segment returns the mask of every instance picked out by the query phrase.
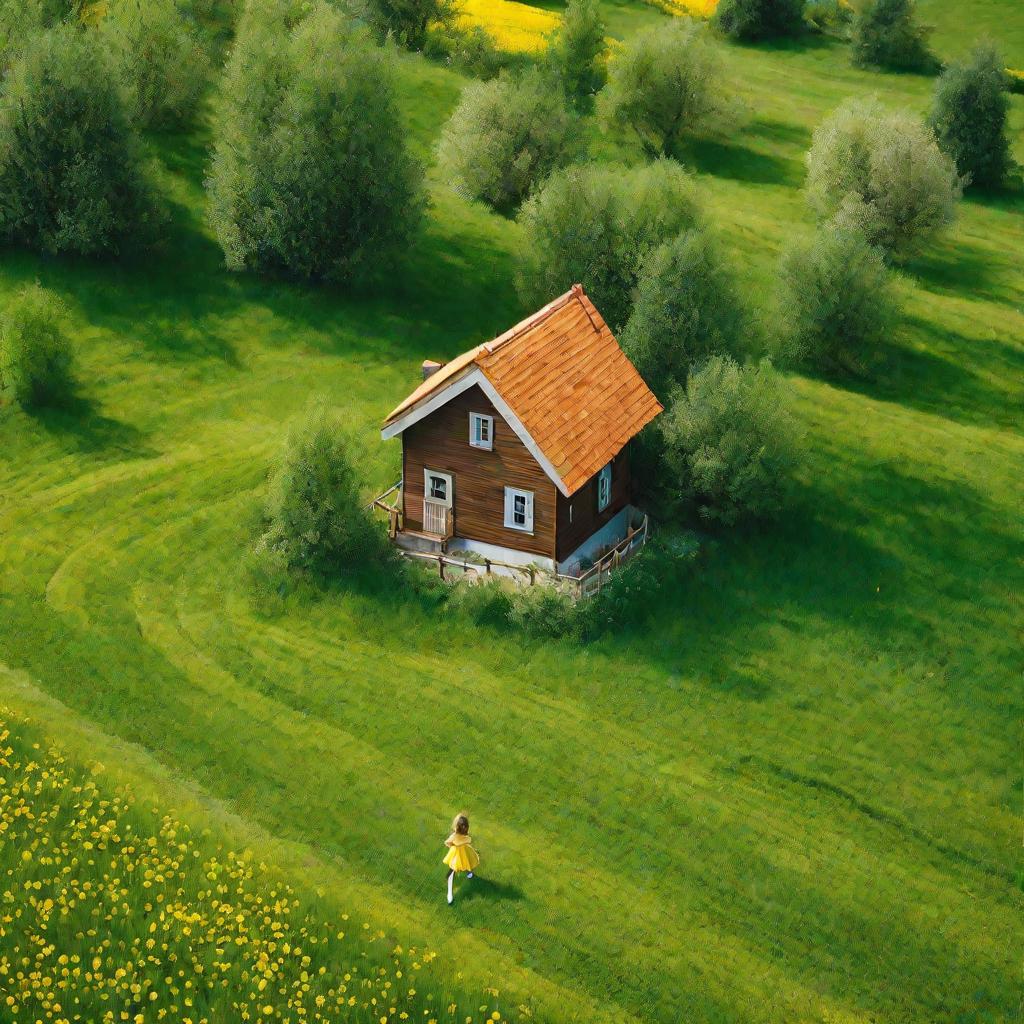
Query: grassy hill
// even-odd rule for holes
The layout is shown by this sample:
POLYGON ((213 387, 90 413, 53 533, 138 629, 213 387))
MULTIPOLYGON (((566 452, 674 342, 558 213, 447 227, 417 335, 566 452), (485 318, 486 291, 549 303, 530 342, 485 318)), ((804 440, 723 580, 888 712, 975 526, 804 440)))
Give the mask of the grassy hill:
MULTIPOLYGON (((252 610, 240 572, 285 421, 325 392, 364 442, 362 467, 378 491, 398 478, 398 449, 378 440, 377 423, 413 383, 422 357, 448 357, 525 314, 511 286, 517 226, 459 199, 434 176, 428 230, 386 289, 362 298, 228 274, 204 221, 202 182, 210 140, 205 119, 191 132, 154 139, 175 219, 165 250, 141 265, 53 261, 10 250, 0 256, 0 297, 37 278, 70 305, 86 385, 75 409, 31 416, 0 408, 0 701, 27 715, 80 763, 103 762, 102 775, 269 859, 333 915, 352 908, 406 944, 428 944, 467 991, 494 986, 547 1021, 889 1022, 1010 1020, 1018 1009, 1022 928, 1019 857, 1020 608, 1024 446, 1024 208, 1020 191, 964 200, 956 228, 904 269, 907 317, 869 380, 793 378, 811 450, 793 513, 775 527, 720 539, 685 586, 663 596, 651 621, 583 648, 473 627, 409 593, 361 588, 298 596, 274 619, 252 610), (441 843, 452 812, 470 811, 483 873, 444 905, 441 843)), ((842 44, 818 40, 803 46, 729 48, 729 73, 750 114, 734 139, 693 144, 688 159, 752 302, 770 311, 770 280, 781 243, 813 226, 801 194, 802 158, 815 125, 846 96, 868 94, 923 112, 932 81, 852 70, 842 44)), ((922 3, 946 53, 986 30, 1006 41, 1009 62, 1024 66, 1019 6, 1011 0, 922 3)), ((413 55, 401 61, 403 110, 426 158, 465 79, 413 55)), ((638 1, 607 0, 610 23, 620 37, 664 15, 638 1)), ((1014 96, 1015 157, 1023 162, 1024 97, 1014 96)), ((599 156, 630 156, 607 137, 594 138, 599 156)))

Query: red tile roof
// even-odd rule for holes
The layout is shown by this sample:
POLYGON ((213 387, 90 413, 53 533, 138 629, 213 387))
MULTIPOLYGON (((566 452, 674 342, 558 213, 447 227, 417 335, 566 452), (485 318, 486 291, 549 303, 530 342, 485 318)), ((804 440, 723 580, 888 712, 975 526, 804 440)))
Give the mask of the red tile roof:
POLYGON ((500 336, 453 359, 427 379, 387 416, 384 427, 394 423, 423 401, 478 368, 512 411, 561 479, 565 492, 571 495, 609 462, 642 428, 662 411, 661 405, 636 370, 579 284, 500 336))

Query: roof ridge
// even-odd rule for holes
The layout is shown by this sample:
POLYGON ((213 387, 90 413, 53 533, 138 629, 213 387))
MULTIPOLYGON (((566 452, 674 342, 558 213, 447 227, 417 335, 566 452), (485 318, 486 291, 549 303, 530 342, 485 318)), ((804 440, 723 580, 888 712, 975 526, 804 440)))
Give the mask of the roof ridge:
POLYGON ((477 350, 477 356, 484 353, 491 354, 498 348, 541 323, 551 315, 566 305, 574 298, 578 299, 584 292, 581 284, 575 282, 569 290, 546 305, 490 341, 481 344, 477 350))

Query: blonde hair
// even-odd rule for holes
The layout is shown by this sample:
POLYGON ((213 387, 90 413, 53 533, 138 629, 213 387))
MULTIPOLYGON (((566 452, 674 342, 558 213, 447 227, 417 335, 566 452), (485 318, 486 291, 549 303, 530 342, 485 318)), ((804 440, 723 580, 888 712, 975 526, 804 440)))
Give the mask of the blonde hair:
POLYGON ((455 816, 452 823, 452 828, 453 832, 462 835, 468 834, 469 826, 469 819, 463 812, 455 816))

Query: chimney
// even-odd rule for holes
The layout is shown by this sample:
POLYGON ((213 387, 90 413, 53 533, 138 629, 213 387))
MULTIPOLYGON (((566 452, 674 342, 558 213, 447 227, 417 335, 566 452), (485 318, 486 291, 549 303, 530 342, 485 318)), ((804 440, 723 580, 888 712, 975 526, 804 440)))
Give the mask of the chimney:
POLYGON ((424 360, 421 367, 423 380, 427 379, 439 370, 445 364, 432 360, 424 360))

